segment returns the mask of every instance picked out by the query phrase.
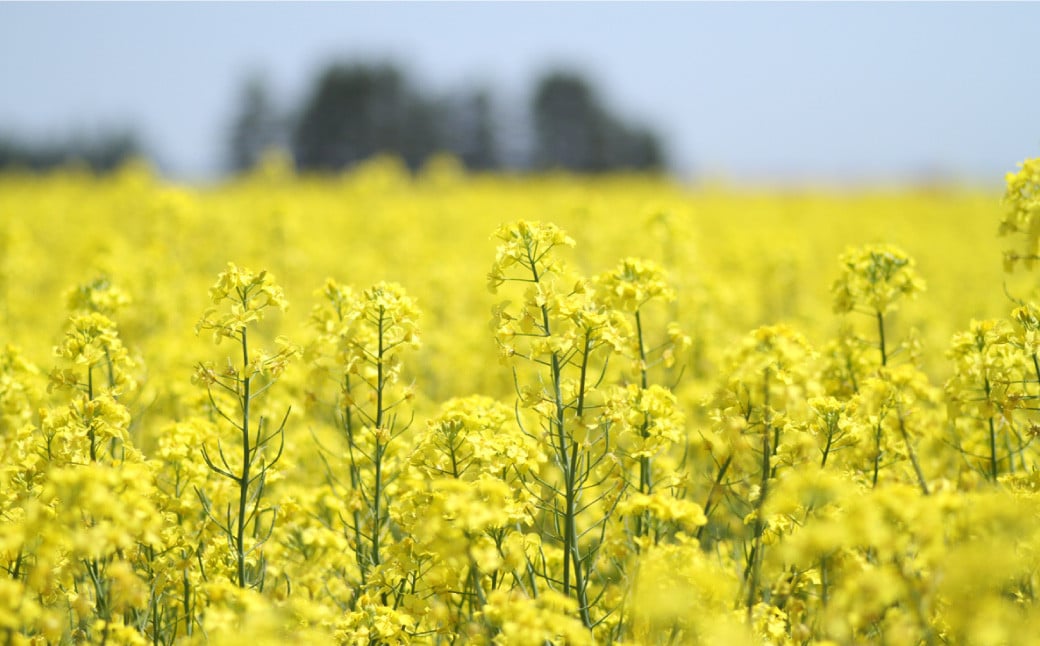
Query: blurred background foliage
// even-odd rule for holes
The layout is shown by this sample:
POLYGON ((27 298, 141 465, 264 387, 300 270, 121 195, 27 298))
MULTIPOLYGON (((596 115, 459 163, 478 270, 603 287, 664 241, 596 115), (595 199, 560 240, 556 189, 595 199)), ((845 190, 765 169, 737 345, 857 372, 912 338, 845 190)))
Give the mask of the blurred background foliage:
MULTIPOLYGON (((263 74, 251 75, 238 87, 234 115, 225 130, 227 173, 237 174, 254 168, 269 148, 289 151, 298 171, 342 171, 381 154, 397 157, 413 172, 436 153, 448 153, 459 159, 469 171, 540 171, 558 169, 580 172, 639 171, 665 171, 669 168, 664 145, 652 125, 627 121, 616 114, 583 73, 565 68, 549 70, 536 81, 525 110, 507 106, 486 87, 476 86, 438 93, 410 76, 396 63, 345 61, 330 63, 316 74, 300 105, 281 105, 263 74)), ((89 135, 75 133, 46 142, 0 134, 0 167, 44 170, 76 163, 106 173, 132 157, 161 157, 131 129, 103 129, 89 135)))

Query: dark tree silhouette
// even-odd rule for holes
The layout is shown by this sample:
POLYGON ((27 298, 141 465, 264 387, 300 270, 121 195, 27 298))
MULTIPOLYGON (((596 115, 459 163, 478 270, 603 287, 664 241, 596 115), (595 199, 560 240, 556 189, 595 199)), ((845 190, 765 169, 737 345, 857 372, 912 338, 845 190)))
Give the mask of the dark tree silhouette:
POLYGON ((110 172, 131 158, 143 156, 145 151, 137 135, 128 128, 101 132, 93 135, 76 134, 64 139, 50 142, 30 141, 0 135, 0 168, 21 168, 37 171, 46 170, 69 164, 83 164, 97 172, 110 172))
POLYGON ((554 72, 543 78, 537 85, 532 108, 535 136, 534 166, 541 169, 562 168, 580 171, 592 171, 605 170, 606 164, 606 116, 588 82, 578 75, 564 72, 554 72))
POLYGON ((582 172, 598 172, 621 169, 642 170, 663 169, 665 165, 664 155, 658 138, 646 127, 628 125, 613 117, 603 105, 588 81, 577 73, 557 71, 547 74, 537 84, 532 106, 534 133, 534 167, 538 169, 560 168, 582 172))
POLYGON ((500 167, 500 156, 498 148, 495 119, 493 113, 492 102, 489 92, 483 89, 462 93, 445 101, 441 110, 443 121, 440 128, 447 151, 455 155, 468 168, 474 170, 492 170, 500 167))
POLYGON ((271 98, 266 81, 258 74, 247 79, 241 89, 238 108, 229 132, 228 151, 228 165, 233 172, 241 172, 253 168, 267 149, 286 146, 286 137, 284 120, 280 118, 271 98))
MULTIPOLYGON (((582 172, 600 172, 620 169, 641 170, 664 169, 665 160, 659 138, 647 127, 622 121, 612 115, 603 105, 587 80, 579 74, 567 72, 548 73, 538 84, 531 107, 531 129, 523 125, 524 118, 502 119, 495 111, 495 104, 488 90, 477 87, 434 98, 422 93, 392 64, 339 63, 328 66, 317 76, 311 94, 296 113, 289 142, 299 170, 341 170, 378 154, 396 154, 414 171, 430 156, 441 151, 455 154, 468 169, 499 170, 508 157, 510 168, 562 168, 582 172), (499 143, 511 144, 518 151, 531 151, 531 156, 510 154, 511 147, 499 143), (525 143, 510 136, 534 137, 525 143)), ((244 87, 239 114, 230 137, 233 166, 239 169, 251 166, 278 129, 265 88, 254 81, 244 87)))
POLYGON ((614 170, 649 170, 653 171, 666 170, 665 156, 659 138, 647 128, 638 126, 631 126, 611 121, 606 139, 608 143, 606 154, 608 168, 614 170))
POLYGON ((435 107, 412 91, 400 71, 392 65, 356 65, 332 65, 320 75, 313 93, 301 111, 294 131, 292 145, 297 164, 302 169, 338 170, 378 154, 391 153, 400 155, 411 169, 417 168, 426 157, 440 149, 440 139, 436 128, 438 120, 435 107))

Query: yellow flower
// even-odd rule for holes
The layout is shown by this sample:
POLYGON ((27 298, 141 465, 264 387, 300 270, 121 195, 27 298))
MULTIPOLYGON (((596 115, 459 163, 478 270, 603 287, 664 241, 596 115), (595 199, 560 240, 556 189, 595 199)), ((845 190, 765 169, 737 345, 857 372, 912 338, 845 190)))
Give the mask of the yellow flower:
POLYGON ((893 245, 884 244, 850 248, 841 257, 842 274, 832 285, 835 311, 841 313, 859 310, 871 314, 885 314, 896 309, 900 301, 905 297, 913 298, 925 288, 924 282, 916 272, 914 261, 901 249, 893 245))
POLYGON ((95 312, 109 317, 113 316, 133 302, 130 296, 123 290, 116 286, 106 277, 101 277, 89 283, 77 286, 66 293, 67 306, 70 311, 95 312))
POLYGON ((676 299, 675 291, 668 284, 664 270, 654 262, 635 258, 623 259, 617 269, 597 276, 595 280, 600 301, 606 307, 634 313, 652 299, 659 299, 667 303, 676 299))
POLYGON ((1007 210, 1006 214, 999 227, 999 235, 1020 234, 1025 238, 1020 251, 1006 251, 1004 269, 1008 272, 1012 271, 1016 262, 1022 261, 1027 269, 1031 269, 1040 254, 1040 158, 1032 158, 1020 163, 1018 172, 1008 172, 1005 177, 1006 187, 1003 202, 1007 210))
POLYGON ((75 313, 70 316, 65 335, 61 343, 54 348, 54 354, 63 360, 67 366, 56 368, 52 374, 52 386, 63 387, 78 387, 85 391, 96 393, 112 388, 122 393, 135 387, 136 382, 132 375, 135 364, 120 339, 116 324, 101 312, 75 313))
POLYGON ((551 251, 558 246, 574 246, 574 241, 555 225, 536 222, 519 221, 511 224, 503 225, 496 230, 492 237, 500 241, 496 251, 496 257, 488 276, 488 287, 493 294, 501 284, 508 280, 517 280, 508 276, 506 271, 518 264, 525 271, 520 280, 526 280, 532 274, 538 278, 559 272, 563 266, 551 251))
POLYGON ((659 522, 673 524, 680 529, 688 533, 692 533, 707 522, 702 506, 691 501, 677 498, 669 493, 656 492, 652 494, 633 493, 626 498, 618 505, 618 514, 622 516, 638 517, 646 513, 651 517, 659 522))
POLYGON ((256 273, 246 268, 240 268, 229 262, 225 271, 220 273, 216 282, 209 290, 211 300, 215 306, 224 305, 226 309, 222 311, 217 306, 207 309, 195 327, 197 334, 204 330, 213 330, 214 340, 217 344, 224 338, 238 338, 248 324, 262 320, 267 309, 273 307, 285 312, 288 305, 281 288, 275 284, 273 277, 265 270, 256 273))
POLYGON ((493 642, 499 646, 529 646, 534 644, 561 643, 577 646, 584 644, 593 644, 592 634, 574 617, 575 603, 570 599, 557 592, 546 590, 535 599, 501 589, 493 591, 488 597, 488 604, 481 610, 485 620, 498 630, 493 642))

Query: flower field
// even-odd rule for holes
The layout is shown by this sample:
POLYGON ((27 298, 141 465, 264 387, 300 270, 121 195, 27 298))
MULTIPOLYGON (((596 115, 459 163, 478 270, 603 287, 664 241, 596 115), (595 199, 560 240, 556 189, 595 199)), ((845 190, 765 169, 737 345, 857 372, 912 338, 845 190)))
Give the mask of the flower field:
POLYGON ((663 178, 465 175, 452 160, 438 159, 413 178, 395 160, 377 159, 341 176, 298 177, 275 157, 248 177, 210 187, 178 187, 133 164, 104 179, 80 172, 0 176, 0 636, 4 644, 284 644, 1040 644, 1040 291, 1040 160, 1026 161, 1007 177, 1006 193, 954 188, 860 192, 773 192, 684 187, 663 178))

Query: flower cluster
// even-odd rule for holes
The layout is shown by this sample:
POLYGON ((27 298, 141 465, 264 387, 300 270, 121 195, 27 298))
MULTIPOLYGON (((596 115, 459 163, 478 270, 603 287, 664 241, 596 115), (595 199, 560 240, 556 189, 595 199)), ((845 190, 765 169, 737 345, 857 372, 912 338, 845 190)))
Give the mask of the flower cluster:
POLYGON ((1012 271, 1016 263, 1022 262, 1027 269, 1032 269, 1040 253, 1040 158, 1026 160, 1020 164, 1018 172, 1007 172, 1004 199, 1007 212, 999 227, 999 235, 1020 234, 1024 239, 1021 251, 1005 250, 1004 261, 1005 271, 1012 271))
POLYGON ((914 260, 895 245, 871 245, 847 250, 841 257, 842 274, 832 287, 834 298, 834 308, 836 312, 864 311, 869 314, 884 315, 895 309, 902 298, 915 296, 924 290, 924 282, 916 272, 914 260))
POLYGON ((216 282, 208 291, 214 306, 206 310, 196 326, 197 334, 203 330, 212 330, 214 342, 219 344, 223 338, 238 340, 248 325, 262 320, 269 308, 285 311, 288 305, 281 288, 275 284, 274 279, 267 271, 254 272, 248 269, 240 268, 233 263, 228 263, 226 269, 220 273, 216 282), (226 309, 222 311, 218 308, 222 305, 226 305, 226 309))

